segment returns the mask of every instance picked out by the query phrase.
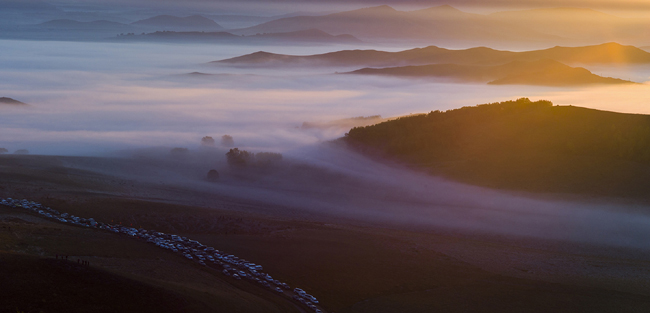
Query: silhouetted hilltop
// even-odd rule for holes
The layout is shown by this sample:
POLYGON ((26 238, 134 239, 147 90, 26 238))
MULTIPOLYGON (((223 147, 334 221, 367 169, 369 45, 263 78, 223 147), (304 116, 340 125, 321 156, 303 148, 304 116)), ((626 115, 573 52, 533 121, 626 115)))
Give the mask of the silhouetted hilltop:
POLYGON ((382 75, 409 77, 429 77, 446 78, 458 82, 483 82, 502 85, 507 84, 553 86, 568 86, 598 84, 620 84, 633 82, 617 79, 598 76, 583 68, 574 68, 553 60, 545 59, 536 61, 516 61, 503 65, 491 66, 445 64, 383 68, 376 69, 372 68, 366 68, 351 72, 348 74, 382 75))
POLYGON ((394 53, 374 50, 344 50, 344 51, 308 56, 298 56, 277 54, 261 51, 250 54, 228 59, 210 62, 217 63, 237 65, 294 65, 317 66, 355 66, 360 65, 369 66, 386 65, 386 66, 400 62, 398 57, 394 53))
POLYGON ((524 61, 516 61, 506 65, 497 67, 495 72, 500 73, 499 78, 489 82, 489 84, 498 85, 513 85, 511 84, 524 85, 559 86, 593 85, 594 84, 634 84, 634 82, 615 78, 599 76, 582 67, 571 67, 555 61, 546 59, 544 60, 528 62, 524 61))
POLYGON ((544 59, 550 59, 567 64, 635 64, 650 63, 650 53, 632 46, 626 46, 615 43, 608 43, 599 45, 580 47, 556 47, 548 49, 520 52, 505 51, 482 47, 459 50, 452 50, 432 46, 407 50, 398 52, 389 52, 373 50, 346 50, 322 54, 303 56, 281 55, 269 53, 256 53, 219 61, 217 63, 240 65, 291 65, 381 67, 415 65, 440 64, 499 65, 517 61, 534 61, 544 59))
POLYGON ((401 118, 371 126, 354 128, 344 138, 345 142, 365 153, 395 159, 436 174, 469 183, 499 188, 551 192, 585 193, 603 196, 626 196, 649 198, 650 168, 650 115, 616 113, 570 106, 554 106, 548 101, 533 102, 524 98, 518 100, 460 108, 443 112, 435 111, 422 115, 401 118))
POLYGON ((189 29, 196 30, 219 30, 224 28, 215 22, 215 21, 199 15, 195 15, 186 17, 179 17, 168 15, 160 15, 154 17, 134 22, 133 25, 143 26, 156 28, 160 30, 178 29, 183 30, 189 29))
POLYGON ((623 45, 616 43, 604 43, 606 44, 580 47, 555 47, 549 49, 525 52, 521 52, 518 59, 523 60, 527 60, 543 58, 553 59, 563 63, 574 64, 635 64, 650 63, 650 53, 636 47, 627 45, 623 45))
POLYGON ((27 104, 17 100, 11 98, 5 97, 0 97, 0 105, 27 105, 27 104))

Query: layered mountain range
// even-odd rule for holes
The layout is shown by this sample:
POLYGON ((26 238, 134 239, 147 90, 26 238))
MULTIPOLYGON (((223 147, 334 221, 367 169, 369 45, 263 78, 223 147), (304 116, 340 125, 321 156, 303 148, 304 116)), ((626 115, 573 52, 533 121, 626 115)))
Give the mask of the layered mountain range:
POLYGON ((319 66, 349 68, 362 68, 348 73, 355 74, 395 76, 404 77, 426 77, 441 78, 457 82, 477 82, 495 84, 513 84, 555 86, 568 86, 598 84, 619 84, 632 82, 619 79, 599 76, 582 67, 573 67, 569 65, 609 65, 646 64, 650 63, 650 53, 632 46, 626 46, 615 43, 609 43, 600 45, 579 47, 556 47, 548 49, 519 52, 496 50, 484 47, 459 50, 446 49, 433 46, 396 52, 391 52, 372 50, 347 50, 315 55, 299 56, 275 54, 262 51, 238 57, 212 62, 213 64, 254 67, 319 66))
POLYGON ((325 66, 358 67, 377 67, 440 64, 448 63, 474 65, 498 65, 516 61, 533 61, 543 59, 549 59, 568 64, 641 64, 650 63, 650 53, 633 46, 627 46, 616 43, 606 43, 606 44, 578 47, 555 47, 547 49, 518 52, 499 50, 483 47, 458 50, 453 50, 432 46, 395 52, 372 50, 345 50, 322 54, 300 56, 269 53, 263 51, 223 60, 216 61, 212 63, 242 66, 325 66))
POLYGON ((641 46, 649 44, 645 35, 650 29, 650 21, 640 18, 624 18, 589 9, 577 8, 550 8, 499 12, 491 14, 479 14, 464 12, 448 5, 437 6, 413 11, 400 11, 388 6, 379 6, 326 14, 303 12, 269 17, 242 15, 219 15, 209 14, 184 16, 160 15, 128 22, 121 16, 108 15, 100 19, 102 15, 51 11, 41 15, 56 17, 49 21, 42 21, 25 28, 11 29, 2 36, 11 37, 12 32, 39 29, 60 30, 130 32, 136 33, 158 31, 227 31, 234 34, 247 36, 268 33, 288 33, 315 29, 335 36, 348 34, 366 42, 396 42, 414 44, 445 44, 452 43, 456 46, 498 45, 508 47, 515 45, 526 47, 539 47, 553 45, 586 45, 612 41, 641 46), (247 27, 239 26, 258 24, 247 27))
POLYGON ((643 33, 650 29, 650 24, 646 19, 623 18, 588 9, 567 8, 540 9, 500 12, 486 15, 463 12, 448 5, 443 5, 415 11, 399 11, 389 6, 380 6, 318 16, 299 16, 283 18, 235 31, 239 34, 252 34, 262 32, 285 32, 311 28, 316 28, 332 34, 349 33, 363 40, 418 41, 422 42, 445 41, 464 42, 478 44, 486 44, 490 42, 550 43, 561 44, 590 44, 609 41, 616 41, 639 45, 648 43, 643 33))

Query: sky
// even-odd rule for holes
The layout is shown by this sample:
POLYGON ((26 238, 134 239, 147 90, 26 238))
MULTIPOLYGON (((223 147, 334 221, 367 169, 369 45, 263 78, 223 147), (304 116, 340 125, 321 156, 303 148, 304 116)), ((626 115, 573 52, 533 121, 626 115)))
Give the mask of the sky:
POLYGON ((495 11, 513 9, 524 9, 546 7, 577 7, 618 11, 627 11, 650 10, 650 1, 640 0, 343 0, 219 0, 114 0, 110 1, 88 0, 68 0, 52 1, 45 1, 57 5, 55 4, 97 5, 95 4, 108 5, 113 4, 118 5, 141 6, 145 7, 190 8, 222 9, 246 11, 254 11, 261 14, 266 10, 283 10, 288 12, 307 9, 322 10, 339 10, 380 5, 389 5, 399 8, 406 8, 411 7, 420 8, 447 4, 472 11, 480 10, 489 11, 495 11))

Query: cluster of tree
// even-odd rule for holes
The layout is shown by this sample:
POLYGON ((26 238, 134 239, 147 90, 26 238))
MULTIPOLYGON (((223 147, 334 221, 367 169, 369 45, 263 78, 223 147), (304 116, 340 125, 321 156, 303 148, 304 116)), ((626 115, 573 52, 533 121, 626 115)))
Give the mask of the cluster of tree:
POLYGON ((234 148, 229 150, 226 154, 227 161, 229 165, 235 167, 258 166, 268 166, 280 162, 282 159, 282 154, 278 153, 266 152, 255 153, 249 152, 245 150, 239 150, 238 148, 234 148))
MULTIPOLYGON (((221 146, 229 148, 234 146, 234 140, 232 136, 226 134, 221 137, 221 146)), ((201 139, 201 144, 202 146, 213 147, 215 146, 216 142, 214 138, 210 136, 206 136, 201 139)))
POLYGON ((6 148, 0 148, 0 154, 5 154, 9 152, 6 148))
POLYGON ((648 191, 639 189, 650 172, 650 115, 616 113, 570 106, 555 106, 549 101, 533 101, 523 98, 515 101, 487 104, 446 111, 433 111, 427 114, 401 118, 371 126, 353 128, 343 140, 367 153, 380 154, 415 165, 425 167, 430 171, 468 182, 500 188, 537 190, 557 192, 583 192, 616 195, 624 195, 634 191, 639 195, 648 191))

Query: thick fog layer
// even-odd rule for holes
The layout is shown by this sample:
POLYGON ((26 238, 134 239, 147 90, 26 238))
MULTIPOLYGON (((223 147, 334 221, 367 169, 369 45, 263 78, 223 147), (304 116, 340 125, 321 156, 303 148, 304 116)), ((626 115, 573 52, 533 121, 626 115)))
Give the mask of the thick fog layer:
MULTIPOLYGON (((516 86, 497 86, 441 83, 429 80, 414 80, 333 74, 347 69, 238 69, 205 64, 209 62, 262 50, 258 47, 237 46, 0 41, 0 67, 3 77, 0 81, 0 97, 8 97, 30 104, 26 106, 0 105, 0 146, 10 150, 27 149, 33 154, 80 155, 105 155, 120 150, 160 147, 149 152, 157 161, 146 159, 100 162, 95 159, 77 159, 69 165, 155 184, 161 183, 199 192, 249 200, 325 215, 424 227, 595 243, 618 246, 648 248, 650 218, 638 208, 536 200, 453 183, 370 161, 362 156, 321 143, 342 136, 348 129, 341 127, 302 127, 304 121, 326 126, 331 121, 361 116, 391 117, 525 97, 550 100, 559 105, 574 105, 623 112, 650 113, 650 87, 646 85, 562 89, 516 86), (202 150, 198 147, 203 136, 211 136, 218 140, 225 133, 233 137, 235 146, 249 150, 282 152, 286 158, 282 167, 261 174, 232 172, 225 164, 224 150, 202 150), (170 159, 170 149, 176 147, 190 148, 189 157, 212 151, 208 161, 204 157, 196 162, 170 159), (205 174, 212 167, 223 173, 218 183, 205 182, 205 174)), ((650 72, 643 68, 597 68, 594 72, 645 82, 650 72)), ((263 47, 268 51, 277 53, 308 54, 339 50, 344 47, 263 47)))
MULTIPOLYGON (((0 146, 10 150, 27 149, 34 154, 96 155, 121 149, 157 146, 192 148, 198 146, 200 138, 207 135, 217 137, 226 134, 233 136, 237 146, 278 152, 337 138, 348 130, 343 128, 301 129, 302 122, 325 122, 353 117, 377 115, 391 117, 525 97, 550 100, 560 105, 574 105, 625 112, 650 113, 647 105, 650 95, 647 85, 567 89, 514 86, 496 86, 440 83, 433 81, 339 75, 333 73, 350 69, 322 68, 310 70, 240 69, 209 65, 208 62, 263 50, 279 53, 304 54, 328 52, 347 48, 340 46, 295 47, 264 47, 211 45, 130 44, 13 41, 0 41, 0 69, 4 76, 0 83, 0 97, 8 97, 30 104, 26 107, 0 106, 0 146)), ((643 82, 650 76, 648 69, 623 69, 600 68, 595 72, 643 82)))
MULTIPOLYGON (((649 251, 650 215, 646 207, 598 200, 572 201, 535 197, 460 184, 414 171, 397 165, 377 162, 351 151, 339 144, 317 144, 286 152, 282 162, 273 166, 240 168, 228 166, 223 157, 225 150, 216 148, 190 150, 182 156, 174 156, 161 149, 136 150, 126 153, 136 158, 107 159, 101 158, 79 158, 63 159, 66 166, 95 172, 127 180, 132 184, 124 196, 217 208, 227 199, 262 214, 327 222, 350 222, 476 236, 505 236, 508 240, 535 239, 550 242, 556 248, 571 244, 649 251), (216 182, 207 182, 206 177, 207 169, 217 169, 221 175, 216 182)), ((607 249, 597 253, 612 251, 607 249)))

